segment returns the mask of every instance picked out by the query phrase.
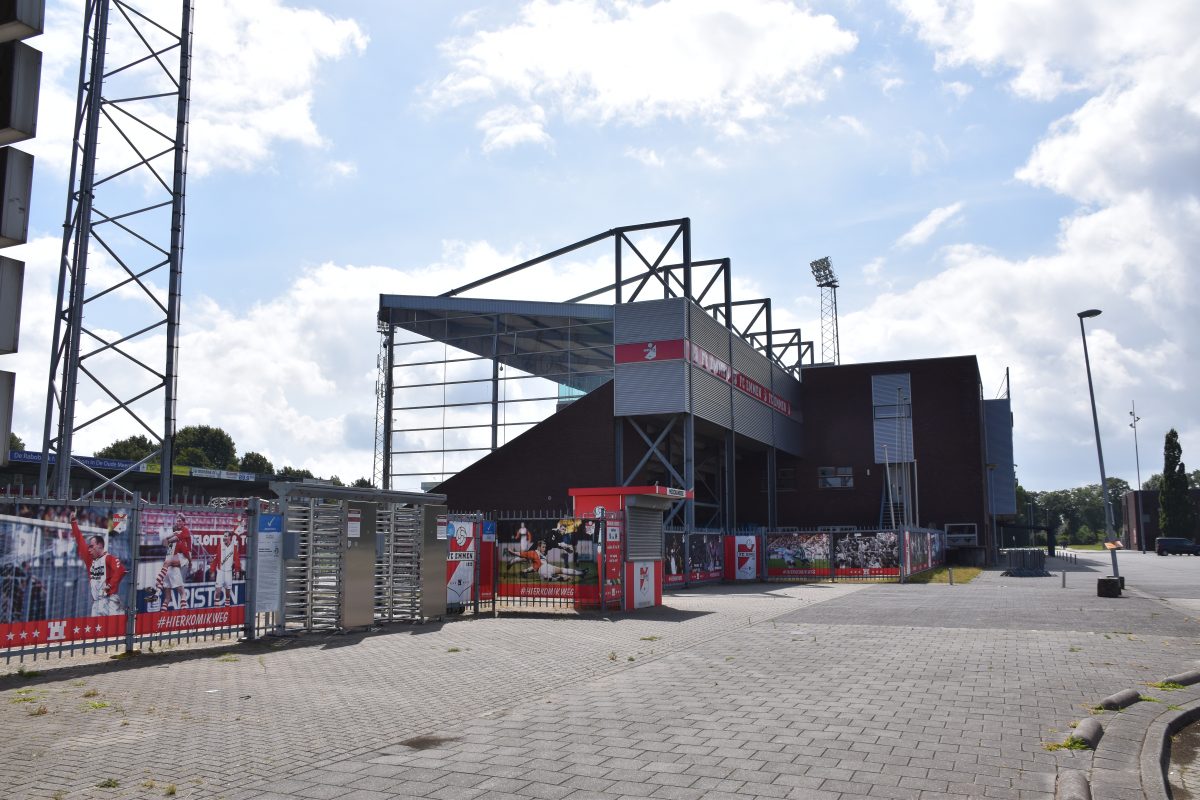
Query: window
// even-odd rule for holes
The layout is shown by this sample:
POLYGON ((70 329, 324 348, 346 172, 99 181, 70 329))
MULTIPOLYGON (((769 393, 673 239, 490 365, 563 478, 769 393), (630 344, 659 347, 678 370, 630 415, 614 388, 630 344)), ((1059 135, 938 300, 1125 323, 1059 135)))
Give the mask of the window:
POLYGON ((853 488, 854 484, 852 467, 817 467, 818 489, 842 489, 853 488))

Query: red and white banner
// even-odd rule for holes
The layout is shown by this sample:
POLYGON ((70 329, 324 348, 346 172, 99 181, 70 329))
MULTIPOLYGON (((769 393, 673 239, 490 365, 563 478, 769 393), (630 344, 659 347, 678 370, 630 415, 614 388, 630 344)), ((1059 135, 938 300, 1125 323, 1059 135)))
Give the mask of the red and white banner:
POLYGON ((748 376, 735 370, 732 366, 693 342, 681 340, 663 340, 617 345, 615 349, 615 362, 619 364, 640 363, 660 361, 687 360, 694 366, 711 374, 752 398, 787 416, 791 416, 792 410, 790 402, 748 376))

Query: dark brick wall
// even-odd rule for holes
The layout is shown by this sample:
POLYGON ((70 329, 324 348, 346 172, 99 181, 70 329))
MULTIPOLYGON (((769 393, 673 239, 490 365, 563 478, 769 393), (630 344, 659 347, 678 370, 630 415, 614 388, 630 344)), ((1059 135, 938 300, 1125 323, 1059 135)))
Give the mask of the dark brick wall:
MULTIPOLYGON (((878 524, 885 477, 885 465, 874 463, 871 376, 877 374, 910 373, 912 385, 914 451, 918 464, 920 523, 940 527, 948 522, 974 522, 985 531, 986 483, 978 365, 974 356, 806 368, 803 374, 802 406, 805 429, 805 457, 795 458, 780 454, 778 461, 781 472, 794 469, 794 479, 780 481, 778 522, 782 525, 878 524), (817 467, 853 467, 853 489, 817 489, 817 467)), ((766 520, 766 497, 762 490, 763 469, 754 458, 739 466, 738 521, 766 520)))

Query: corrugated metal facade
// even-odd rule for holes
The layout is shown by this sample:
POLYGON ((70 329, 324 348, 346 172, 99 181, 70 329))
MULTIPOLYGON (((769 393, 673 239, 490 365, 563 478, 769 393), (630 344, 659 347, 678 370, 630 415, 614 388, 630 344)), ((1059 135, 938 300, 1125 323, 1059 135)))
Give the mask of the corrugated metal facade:
POLYGON ((1015 485, 1016 481, 1013 451, 1011 401, 1006 398, 983 401, 985 436, 985 457, 989 465, 996 465, 988 471, 990 497, 994 515, 1013 515, 1017 514, 1015 485))
POLYGON ((874 456, 876 464, 887 463, 908 462, 914 459, 912 428, 912 408, 911 379, 908 373, 871 375, 874 437, 874 456))
MULTIPOLYGON (((734 391, 731 385, 702 369, 692 366, 690 372, 692 384, 693 412, 698 416, 727 428, 732 426, 732 395, 734 391)), ((697 306, 690 305, 690 341, 726 363, 730 363, 730 331, 697 306)))
POLYGON ((614 343, 618 344, 683 339, 687 339, 687 316, 689 301, 683 298, 670 299, 621 304, 614 307, 614 343))
POLYGON ((687 364, 683 361, 653 362, 620 364, 615 367, 615 388, 614 413, 618 416, 630 416, 667 413, 680 413, 688 411, 687 364))

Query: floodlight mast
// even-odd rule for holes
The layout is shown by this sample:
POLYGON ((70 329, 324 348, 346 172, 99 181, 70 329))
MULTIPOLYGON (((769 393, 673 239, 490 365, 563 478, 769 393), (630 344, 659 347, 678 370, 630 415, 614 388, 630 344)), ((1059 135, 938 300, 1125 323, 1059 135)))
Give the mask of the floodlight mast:
POLYGON ((822 363, 840 364, 840 354, 836 296, 838 282, 829 257, 824 257, 809 263, 818 287, 822 289, 821 300, 821 327, 822 363))

